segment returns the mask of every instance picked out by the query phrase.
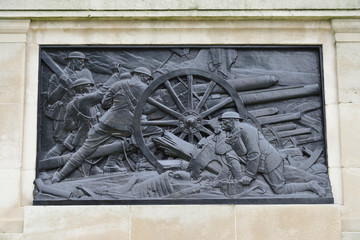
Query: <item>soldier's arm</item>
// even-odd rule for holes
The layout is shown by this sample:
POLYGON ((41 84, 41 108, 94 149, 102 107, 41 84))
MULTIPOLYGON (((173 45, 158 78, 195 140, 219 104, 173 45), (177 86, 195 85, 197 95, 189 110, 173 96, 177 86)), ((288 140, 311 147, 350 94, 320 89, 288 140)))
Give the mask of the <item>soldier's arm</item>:
POLYGON ((77 101, 80 109, 89 108, 96 105, 96 104, 101 103, 102 97, 103 99, 103 94, 97 91, 94 92, 86 94, 78 99, 77 101))
POLYGON ((261 153, 258 142, 258 133, 256 129, 254 128, 249 128, 242 132, 241 137, 242 137, 247 150, 247 162, 246 171, 245 175, 253 179, 257 178, 256 177, 259 164, 260 160, 261 153))
POLYGON ((108 109, 112 106, 113 102, 116 92, 115 86, 113 85, 105 94, 103 98, 102 99, 101 104, 103 109, 108 109))
POLYGON ((64 118, 64 129, 68 131, 72 131, 77 129, 75 119, 76 115, 74 107, 72 105, 74 104, 73 101, 69 103, 66 108, 66 112, 64 118))

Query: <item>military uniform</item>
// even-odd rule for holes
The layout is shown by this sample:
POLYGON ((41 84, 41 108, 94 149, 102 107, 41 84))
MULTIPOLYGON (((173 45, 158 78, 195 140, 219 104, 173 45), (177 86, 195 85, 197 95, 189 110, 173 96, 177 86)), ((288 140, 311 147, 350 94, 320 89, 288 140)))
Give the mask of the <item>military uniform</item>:
POLYGON ((141 81, 138 77, 134 76, 129 80, 120 81, 113 84, 109 90, 106 93, 102 101, 102 105, 104 109, 109 109, 100 119, 99 123, 92 127, 88 133, 88 136, 83 145, 71 158, 62 169, 58 172, 60 179, 62 179, 75 169, 79 167, 85 159, 89 156, 101 145, 108 141, 112 136, 123 137, 131 137, 133 130, 132 122, 137 101, 145 90, 147 85, 141 81))
POLYGON ((96 105, 101 101, 101 97, 99 100, 99 95, 95 93, 90 93, 86 94, 77 94, 71 102, 67 105, 64 120, 64 128, 66 131, 73 132, 74 137, 70 143, 77 149, 82 146, 85 141, 87 137, 88 132, 92 126, 98 123, 98 116, 101 115, 102 110, 96 105))
MULTIPOLYGON (((68 132, 65 130, 63 125, 64 121, 64 116, 66 111, 66 107, 68 103, 72 100, 74 96, 70 90, 66 88, 61 84, 59 83, 59 79, 54 73, 50 79, 50 85, 48 89, 48 98, 49 108, 48 112, 53 112, 53 114, 46 114, 53 119, 54 139, 55 137, 56 142, 61 143, 64 141, 67 136, 68 132)), ((84 69, 80 71, 73 71, 67 67, 62 71, 73 81, 79 78, 86 78, 92 81, 92 74, 88 69, 84 69)))
MULTIPOLYGON (((291 193, 308 190, 314 191, 314 183, 286 183, 286 180, 284 176, 284 157, 272 146, 258 130, 257 128, 245 123, 240 122, 235 125, 233 130, 227 134, 226 143, 230 145, 237 156, 245 162, 245 176, 255 179, 258 173, 262 174, 265 179, 275 193, 291 193)), ((237 159, 231 150, 226 153, 226 158, 231 165, 237 167, 235 163, 237 159)))

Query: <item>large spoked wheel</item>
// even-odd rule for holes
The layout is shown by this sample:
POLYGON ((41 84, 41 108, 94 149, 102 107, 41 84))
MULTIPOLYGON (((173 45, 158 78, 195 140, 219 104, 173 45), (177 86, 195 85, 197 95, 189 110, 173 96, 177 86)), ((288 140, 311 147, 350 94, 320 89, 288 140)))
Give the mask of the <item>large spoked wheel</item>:
POLYGON ((212 123, 212 119, 218 117, 225 111, 234 110, 238 112, 242 117, 246 118, 247 114, 243 103, 238 94, 231 85, 217 76, 201 70, 195 69, 181 69, 163 75, 151 83, 141 96, 136 107, 134 118, 134 135, 137 143, 143 154, 152 165, 156 168, 159 173, 163 172, 162 166, 158 163, 158 159, 145 143, 147 137, 144 129, 150 126, 154 126, 169 131, 184 140, 190 143, 195 144, 203 138, 213 134, 214 129, 212 123), (150 114, 145 118, 148 109, 152 109, 150 114))

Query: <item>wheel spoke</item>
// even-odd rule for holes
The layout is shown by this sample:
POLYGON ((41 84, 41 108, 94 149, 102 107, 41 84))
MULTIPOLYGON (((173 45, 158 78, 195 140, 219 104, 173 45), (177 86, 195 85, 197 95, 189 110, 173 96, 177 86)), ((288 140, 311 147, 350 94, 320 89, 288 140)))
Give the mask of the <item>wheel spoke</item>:
POLYGON ((194 143, 194 134, 190 133, 189 135, 188 133, 188 142, 190 143, 194 143))
POLYGON ((177 128, 171 131, 171 133, 176 134, 180 133, 182 130, 180 127, 177 127, 177 128))
POLYGON ((148 97, 148 102, 153 105, 159 108, 159 110, 160 110, 174 117, 179 119, 181 116, 181 114, 173 110, 159 102, 154 99, 150 97, 149 99, 148 97))
POLYGON ((207 125, 210 124, 211 120, 209 120, 203 119, 202 121, 203 125, 207 125))
POLYGON ((180 136, 181 139, 184 139, 187 134, 184 132, 182 132, 180 136))
POLYGON ((179 122, 178 120, 158 120, 154 121, 141 121, 142 126, 143 125, 154 126, 178 126, 179 122))
POLYGON ((186 110, 184 106, 178 97, 176 93, 171 85, 169 81, 166 81, 164 84, 174 101, 176 105, 177 105, 180 110, 180 112, 185 112, 186 110))
POLYGON ((200 114, 201 119, 202 118, 206 118, 205 117, 220 109, 226 105, 232 102, 233 101, 231 97, 229 97, 224 100, 224 101, 219 103, 205 111, 200 114))
POLYGON ((215 86, 216 84, 215 82, 211 82, 208 86, 205 92, 195 110, 196 112, 200 112, 201 108, 203 107, 211 92, 215 86))
POLYGON ((187 75, 188 95, 188 108, 189 110, 193 110, 193 76, 191 75, 187 75))
POLYGON ((196 132, 195 135, 199 142, 202 138, 202 135, 198 132, 196 132))

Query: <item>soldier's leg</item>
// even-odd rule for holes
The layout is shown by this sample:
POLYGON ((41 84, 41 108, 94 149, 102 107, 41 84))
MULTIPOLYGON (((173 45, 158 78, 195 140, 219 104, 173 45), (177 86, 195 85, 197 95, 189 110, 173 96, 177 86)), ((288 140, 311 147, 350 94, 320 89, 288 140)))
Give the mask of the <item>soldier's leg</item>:
POLYGON ((49 150, 47 154, 45 155, 44 159, 51 158, 51 157, 60 156, 66 149, 66 148, 63 144, 57 143, 56 144, 53 148, 49 150))
POLYGON ((243 176, 241 169, 240 160, 238 156, 235 152, 235 151, 232 150, 228 152, 225 155, 226 160, 229 164, 230 165, 230 169, 235 179, 240 180, 243 176))
POLYGON ((286 183, 286 181, 284 177, 284 167, 283 163, 278 166, 279 167, 274 170, 270 173, 264 174, 264 177, 269 184, 273 191, 278 194, 287 194, 306 191, 310 191, 314 192, 320 196, 325 196, 326 192, 325 189, 320 186, 316 181, 312 181, 303 183, 286 183))
POLYGON ((60 171, 55 173, 53 177, 52 182, 58 182, 65 178, 69 174, 74 170, 80 166, 86 158, 90 156, 94 152, 95 152, 98 147, 105 142, 111 137, 111 129, 105 125, 100 123, 91 128, 88 134, 88 137, 84 143, 82 147, 73 154, 70 159, 60 171))

